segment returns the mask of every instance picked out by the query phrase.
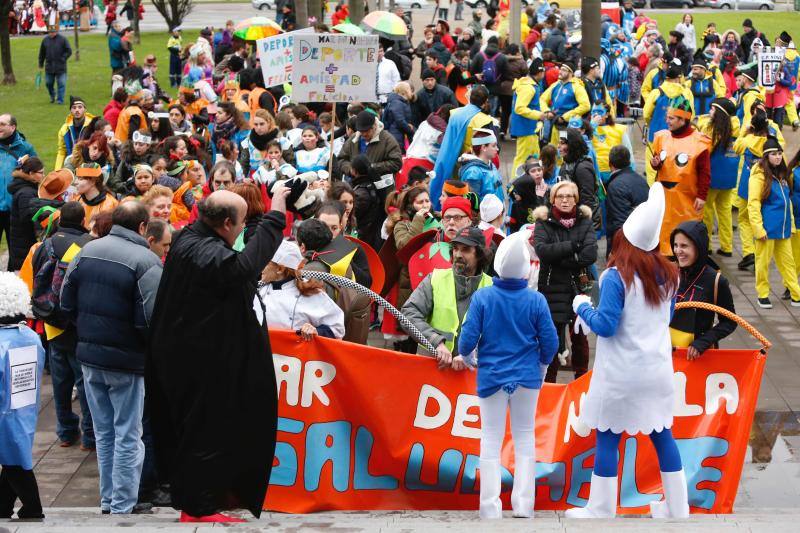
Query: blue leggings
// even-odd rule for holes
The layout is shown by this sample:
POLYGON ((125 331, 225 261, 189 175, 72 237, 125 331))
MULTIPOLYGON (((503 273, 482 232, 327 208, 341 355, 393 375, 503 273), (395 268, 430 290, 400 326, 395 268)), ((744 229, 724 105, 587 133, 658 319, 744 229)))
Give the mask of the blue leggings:
MULTIPOLYGON (((621 435, 608 431, 596 431, 596 451, 594 467, 594 474, 603 477, 617 477, 618 465, 617 454, 621 435)), ((682 469, 681 459, 674 439, 670 429, 665 429, 660 432, 652 432, 649 436, 656 450, 660 471, 665 472, 676 472, 682 469)))

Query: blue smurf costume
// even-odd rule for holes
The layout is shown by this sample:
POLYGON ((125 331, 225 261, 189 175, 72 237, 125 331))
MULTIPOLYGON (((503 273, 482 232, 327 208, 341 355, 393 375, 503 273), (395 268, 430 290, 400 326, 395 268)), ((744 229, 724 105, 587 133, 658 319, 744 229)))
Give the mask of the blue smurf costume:
POLYGON ((0 277, 0 466, 0 519, 13 517, 16 500, 20 499, 21 505, 16 516, 21 519, 40 519, 44 517, 36 481, 33 471, 32 450, 38 411, 39 394, 45 353, 37 334, 25 325, 25 317, 30 315, 30 294, 26 285, 19 277, 9 272, 1 272, 0 277))
MULTIPOLYGON (((577 315, 576 328, 588 326, 597 336, 596 357, 588 392, 580 416, 581 422, 596 431, 597 445, 589 499, 586 507, 566 510, 567 518, 608 518, 616 515, 618 488, 618 448, 622 433, 648 435, 656 449, 665 497, 664 501, 650 503, 653 518, 683 518, 689 515, 687 484, 679 453, 671 432, 675 394, 669 325, 674 301, 674 294, 664 294, 656 304, 645 299, 645 286, 637 273, 630 283, 626 283, 616 266, 612 266, 600 277, 600 302, 595 310, 587 296, 577 295, 572 305, 577 315)), ((615 252, 629 245, 649 253, 657 253, 660 230, 665 208, 663 187, 658 182, 651 187, 648 200, 635 208, 621 229, 627 241, 616 240, 615 252)))

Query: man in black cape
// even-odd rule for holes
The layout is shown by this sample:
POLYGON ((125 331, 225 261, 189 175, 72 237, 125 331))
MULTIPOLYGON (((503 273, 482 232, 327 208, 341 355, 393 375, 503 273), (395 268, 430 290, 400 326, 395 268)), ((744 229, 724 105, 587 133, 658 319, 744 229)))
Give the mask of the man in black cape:
POLYGON ((216 191, 199 205, 199 220, 179 233, 168 256, 156 299, 146 371, 146 393, 151 415, 159 474, 170 481, 173 507, 182 510, 181 522, 243 522, 219 512, 226 509, 245 508, 258 518, 264 502, 274 456, 277 420, 277 387, 267 329, 258 320, 252 307, 258 278, 280 244, 285 223, 286 188, 280 187, 273 195, 272 210, 264 216, 240 254, 231 249, 245 222, 247 205, 243 198, 229 191, 216 191))

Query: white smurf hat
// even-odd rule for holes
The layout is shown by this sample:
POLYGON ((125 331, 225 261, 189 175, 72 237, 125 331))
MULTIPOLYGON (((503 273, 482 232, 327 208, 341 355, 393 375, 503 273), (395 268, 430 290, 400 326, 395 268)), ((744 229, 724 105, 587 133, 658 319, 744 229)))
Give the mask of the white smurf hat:
POLYGON ((303 261, 303 257, 298 246, 295 242, 284 240, 281 243, 278 249, 275 253, 271 261, 281 266, 294 270, 298 268, 303 261))
POLYGON ((650 187, 648 199, 633 210, 623 225, 623 233, 630 243, 644 251, 650 251, 658 247, 663 218, 665 210, 665 197, 662 183, 656 182, 650 187))
POLYGON ((499 277, 507 279, 528 279, 530 272, 530 254, 524 240, 510 236, 502 241, 499 245, 495 255, 494 268, 499 277))
POLYGON ((502 214, 504 206, 502 201, 494 194, 488 193, 480 203, 480 217, 483 222, 490 223, 502 214))
POLYGON ((30 293, 25 283, 17 276, 10 272, 0 272, 0 319, 15 318, 23 318, 31 315, 31 300, 30 293))

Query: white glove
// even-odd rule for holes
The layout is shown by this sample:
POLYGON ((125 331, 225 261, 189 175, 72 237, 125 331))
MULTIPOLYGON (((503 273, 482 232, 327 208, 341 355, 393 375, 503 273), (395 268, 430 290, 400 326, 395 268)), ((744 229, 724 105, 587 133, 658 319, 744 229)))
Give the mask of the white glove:
POLYGON ((582 318, 578 315, 576 318, 573 330, 576 334, 588 335, 591 331, 589 327, 582 318))
POLYGON ((573 311, 577 314, 579 308, 583 303, 587 303, 591 306, 591 299, 588 295, 579 294, 574 297, 572 304, 573 311))

